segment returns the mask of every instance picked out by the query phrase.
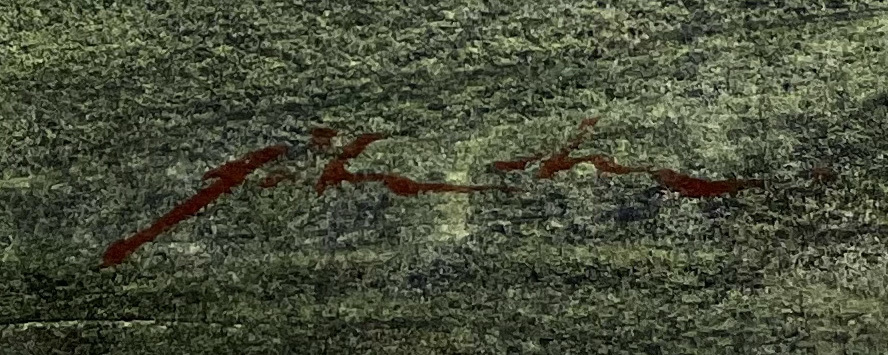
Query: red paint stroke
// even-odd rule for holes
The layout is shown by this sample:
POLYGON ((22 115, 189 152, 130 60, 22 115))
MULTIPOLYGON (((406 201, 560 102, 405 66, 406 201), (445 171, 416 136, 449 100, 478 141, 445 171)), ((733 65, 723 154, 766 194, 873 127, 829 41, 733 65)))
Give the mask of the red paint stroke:
POLYGON ((599 119, 596 117, 581 121, 578 129, 583 131, 569 143, 570 144, 557 153, 542 162, 537 176, 542 179, 548 179, 553 177, 558 172, 571 169, 579 163, 588 162, 593 164, 599 172, 609 173, 617 175, 640 172, 651 172, 651 167, 633 167, 621 165, 615 162, 613 158, 605 155, 597 154, 579 157, 570 157, 569 154, 573 151, 579 148, 584 139, 584 134, 590 133, 592 128, 598 123, 599 119))
POLYGON ((273 171, 268 174, 258 185, 262 188, 272 188, 277 186, 281 182, 285 180, 295 180, 295 176, 285 171, 273 171))
POLYGON ((624 166, 617 163, 610 157, 598 154, 591 155, 580 157, 569 157, 570 153, 578 148, 584 139, 584 134, 590 132, 599 121, 599 117, 595 117, 582 120, 578 128, 581 132, 578 136, 571 140, 569 144, 553 155, 542 161, 543 156, 524 157, 513 161, 498 161, 493 164, 494 168, 501 171, 524 170, 531 163, 542 159, 540 168, 538 174, 538 178, 545 179, 550 179, 558 172, 571 169, 576 165, 580 163, 587 162, 594 164, 599 171, 614 174, 626 174, 636 172, 649 172, 651 169, 647 167, 634 167, 624 166))
POLYGON ((509 192, 519 191, 519 189, 505 186, 477 186, 456 185, 441 183, 429 183, 417 182, 411 179, 397 175, 385 174, 357 174, 360 179, 366 179, 363 181, 382 181, 387 188, 394 193, 403 196, 414 196, 424 192, 449 192, 468 193, 477 191, 492 190, 499 190, 509 192))
MULTIPOLYGON (((319 149, 328 149, 332 144, 331 139, 340 133, 337 130, 329 128, 317 127, 310 130, 311 138, 310 142, 312 146, 319 149)), ((294 175, 284 171, 272 171, 258 184, 262 188, 272 188, 277 186, 282 182, 286 180, 297 180, 294 175)))
POLYGON ((497 161, 493 163, 494 168, 501 171, 523 170, 526 169, 529 164, 535 161, 537 161, 543 158, 542 156, 536 156, 532 157, 523 157, 513 161, 497 161))
MULTIPOLYGON (((656 170, 650 167, 633 167, 621 165, 615 162, 612 157, 596 154, 580 157, 569 157, 570 153, 578 148, 584 138, 583 134, 590 131, 584 131, 572 140, 568 145, 541 162, 537 178, 546 179, 552 178, 558 172, 571 169, 577 164, 587 162, 594 164, 598 171, 613 174, 647 173, 662 186, 678 192, 685 197, 708 197, 731 193, 750 187, 764 187, 764 180, 741 180, 735 179, 716 181, 712 181, 696 178, 681 174, 669 169, 660 169, 656 170)), ((526 168, 528 164, 542 158, 534 157, 510 161, 499 161, 494 163, 494 168, 501 171, 522 170, 526 168)), ((583 120, 579 126, 580 130, 593 128, 598 122, 598 117, 583 120)))
MULTIPOLYGON (((582 141, 578 137, 573 139, 570 145, 562 149, 557 153, 548 159, 543 161, 539 175, 542 178, 547 178, 552 176, 557 171, 569 169, 578 162, 573 162, 569 160, 568 156, 571 151, 576 149, 582 141)), ((530 163, 542 160, 546 155, 535 155, 528 157, 523 157, 510 161, 495 161, 492 166, 497 170, 503 171, 524 170, 530 163)), ((579 126, 580 130, 593 127, 597 122, 597 118, 584 119, 579 126)))
POLYGON ((440 183, 428 183, 418 182, 408 178, 392 174, 366 173, 350 173, 346 168, 348 161, 360 155, 371 143, 384 138, 383 134, 372 133, 358 136, 354 141, 344 147, 342 153, 335 159, 329 162, 325 167, 321 176, 315 186, 318 195, 323 194, 327 187, 336 186, 346 181, 352 183, 376 181, 381 182, 393 193, 403 196, 414 196, 424 192, 457 192, 466 193, 475 191, 490 190, 515 191, 519 189, 502 186, 473 186, 455 185, 440 183))
POLYGON ((733 179, 713 181, 692 177, 687 175, 678 173, 670 169, 660 169, 651 173, 652 178, 657 181, 660 185, 677 192, 682 196, 695 198, 698 197, 710 197, 734 193, 740 190, 751 187, 764 187, 764 180, 756 179, 742 180, 744 179, 733 179))
POLYGON ((382 134, 374 133, 360 135, 352 142, 345 146, 339 156, 335 159, 330 161, 325 167, 320 177, 315 186, 318 196, 322 194, 328 186, 332 186, 339 185, 342 181, 348 181, 354 183, 367 180, 362 180, 355 174, 348 171, 345 166, 349 160, 356 157, 368 147, 372 143, 385 137, 382 134))
POLYGON ((339 131, 329 128, 313 128, 310 133, 311 133, 311 141, 312 145, 318 148, 322 149, 326 149, 330 147, 331 143, 331 139, 337 135, 339 131))
POLYGON ((193 196, 163 216, 148 228, 137 233, 130 237, 118 240, 110 244, 103 255, 102 267, 108 267, 120 264, 128 256, 144 244, 153 241, 160 234, 193 215, 225 193, 230 193, 231 189, 243 183, 248 175, 256 169, 286 153, 288 149, 286 145, 274 145, 248 154, 243 158, 226 163, 219 167, 211 170, 203 175, 204 180, 214 178, 218 179, 209 186, 201 190, 193 196))

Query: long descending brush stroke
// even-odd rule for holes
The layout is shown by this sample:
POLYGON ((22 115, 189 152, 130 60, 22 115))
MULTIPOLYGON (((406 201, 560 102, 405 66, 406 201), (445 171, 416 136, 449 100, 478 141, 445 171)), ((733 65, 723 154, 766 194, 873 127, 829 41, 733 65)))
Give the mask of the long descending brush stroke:
POLYGON ((217 180, 160 218, 148 228, 141 231, 127 238, 118 240, 110 244, 103 255, 101 267, 105 268, 120 264, 129 255, 143 245, 154 240, 160 234, 182 221, 192 216, 224 194, 230 193, 231 189, 243 183, 248 175, 256 169, 286 153, 288 149, 286 145, 274 145, 249 153, 245 157, 225 164, 204 174, 203 180, 214 178, 217 180))

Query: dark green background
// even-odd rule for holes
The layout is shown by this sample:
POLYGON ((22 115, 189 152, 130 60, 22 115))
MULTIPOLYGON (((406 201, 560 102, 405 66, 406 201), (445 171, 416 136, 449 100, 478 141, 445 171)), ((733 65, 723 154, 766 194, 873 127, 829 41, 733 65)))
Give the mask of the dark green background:
POLYGON ((888 14, 882 1, 399 1, 92 1, 8 0, 0 10, 0 354, 390 353, 669 354, 874 354, 888 352, 888 259, 883 242, 888 236, 888 141, 888 14), (649 164, 708 178, 754 177, 773 179, 769 186, 722 198, 686 199, 673 194, 649 195, 654 182, 644 175, 597 176, 592 165, 581 165, 550 180, 535 180, 535 170, 505 174, 490 171, 488 163, 551 150, 566 141, 583 117, 601 116, 595 135, 577 154, 607 153, 626 165, 649 164), (105 246, 142 228, 205 185, 199 178, 208 168, 276 142, 293 146, 291 155, 273 166, 294 172, 301 180, 263 191, 256 184, 269 169, 257 172, 240 188, 135 253, 122 267, 95 271, 105 246), (350 166, 353 171, 392 172, 422 181, 522 185, 530 191, 517 194, 490 192, 399 197, 377 183, 342 186, 318 197, 311 187, 329 156, 307 150, 308 130, 319 125, 342 130, 336 148, 362 132, 385 132, 393 138, 375 143, 350 166), (835 167, 839 179, 824 187, 798 175, 819 164, 835 167), (618 218, 633 210, 647 217, 635 221, 618 218))

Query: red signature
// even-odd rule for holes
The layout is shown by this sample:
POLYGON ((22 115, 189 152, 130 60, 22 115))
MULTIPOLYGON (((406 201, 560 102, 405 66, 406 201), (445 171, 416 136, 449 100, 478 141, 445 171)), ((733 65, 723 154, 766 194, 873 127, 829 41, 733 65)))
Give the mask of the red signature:
MULTIPOLYGON (((524 170, 531 162, 540 161, 540 166, 537 177, 541 179, 550 179, 558 172, 570 169, 580 163, 592 163, 600 173, 621 174, 640 173, 647 174, 662 187, 677 192, 680 196, 692 198, 710 197, 734 193, 742 189, 764 187, 764 179, 733 179, 712 181, 693 177, 668 169, 656 169, 645 166, 635 167, 620 165, 611 157, 599 154, 577 157, 570 156, 590 134, 599 118, 591 118, 582 121, 579 127, 580 133, 559 151, 550 155, 537 155, 509 161, 495 161, 492 166, 498 171, 524 170)), ((287 145, 275 145, 252 152, 241 158, 227 163, 204 174, 203 179, 216 179, 213 183, 162 216, 149 227, 129 237, 115 241, 109 245, 103 256, 101 267, 111 267, 121 263, 141 246, 156 239, 160 234, 186 219, 245 181, 247 176, 257 169, 287 153, 287 145)), ((386 138, 382 133, 361 134, 342 149, 339 155, 327 163, 315 185, 318 195, 323 194, 326 189, 337 186, 346 181, 351 183, 380 182, 393 193, 403 196, 412 196, 425 192, 454 192, 465 193, 487 190, 518 192, 523 190, 516 187, 488 185, 457 185, 441 183, 418 182, 396 174, 368 173, 354 173, 346 170, 349 160, 359 156, 371 143, 386 138)), ((338 132, 329 128, 316 128, 311 131, 313 147, 327 149, 338 132)), ((260 182, 260 187, 273 187, 294 177, 282 172, 272 172, 260 182)), ((830 168, 818 167, 810 172, 809 177, 822 182, 834 180, 836 175, 830 168)))

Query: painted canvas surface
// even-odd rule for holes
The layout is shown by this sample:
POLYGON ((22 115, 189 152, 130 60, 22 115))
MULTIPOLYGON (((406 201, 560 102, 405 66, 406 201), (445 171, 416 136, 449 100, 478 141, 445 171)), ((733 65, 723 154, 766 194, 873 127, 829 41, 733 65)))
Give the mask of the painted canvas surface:
POLYGON ((0 354, 758 354, 875 354, 888 352, 888 205, 888 6, 879 1, 456 1, 57 1, 10 0, 0 7, 0 354))

